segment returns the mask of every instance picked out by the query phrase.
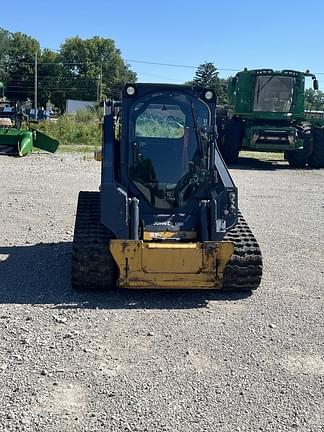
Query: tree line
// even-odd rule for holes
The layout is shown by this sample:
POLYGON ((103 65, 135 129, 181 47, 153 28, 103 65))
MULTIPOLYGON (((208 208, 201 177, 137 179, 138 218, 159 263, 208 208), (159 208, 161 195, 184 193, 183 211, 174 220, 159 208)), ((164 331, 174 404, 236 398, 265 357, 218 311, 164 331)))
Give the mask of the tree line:
MULTIPOLYGON (((38 73, 38 96, 39 106, 45 106, 49 101, 63 112, 65 108, 66 99, 99 100, 106 98, 119 98, 121 89, 126 82, 136 82, 138 76, 123 59, 119 50, 112 39, 95 36, 89 39, 82 39, 78 36, 69 38, 65 40, 58 51, 47 48, 41 49, 39 42, 35 39, 25 34, 18 32, 11 32, 0 27, 0 80, 4 83, 6 96, 12 101, 25 101, 34 97, 35 59, 37 53, 38 73)), ((198 67, 192 80, 187 82, 186 84, 208 87, 214 90, 218 98, 218 104, 228 104, 227 87, 229 79, 220 78, 216 66, 210 62, 205 62, 198 67)), ((306 105, 314 110, 324 110, 324 93, 308 89, 305 94, 306 105)))
MULTIPOLYGON (((109 97, 114 98, 119 97, 121 89, 126 82, 136 82, 138 76, 123 59, 120 51, 113 40, 96 36, 89 39, 82 39, 77 36, 65 40, 58 51, 47 48, 41 49, 39 42, 30 36, 19 32, 12 32, 0 27, 0 80, 4 83, 8 99, 16 101, 25 101, 34 97, 35 57, 37 53, 38 87, 38 96, 39 106, 45 106, 48 101, 64 111, 66 99, 97 100, 109 97)), ((217 69, 213 63, 207 62, 199 66, 193 80, 186 83, 210 87, 216 92, 220 103, 227 103, 227 79, 219 79, 217 69)))
POLYGON ((11 100, 18 101, 25 101, 29 98, 33 100, 34 90, 35 66, 35 58, 37 54, 38 86, 38 94, 39 106, 44 106, 49 101, 59 108, 64 109, 66 99, 97 100, 101 98, 116 96, 126 82, 134 82, 137 78, 136 74, 122 58, 120 50, 116 46, 113 40, 96 36, 92 38, 83 40, 78 36, 66 39, 58 51, 46 48, 42 50, 39 43, 36 39, 19 32, 12 33, 0 27, 0 80, 4 83, 6 96, 11 100))

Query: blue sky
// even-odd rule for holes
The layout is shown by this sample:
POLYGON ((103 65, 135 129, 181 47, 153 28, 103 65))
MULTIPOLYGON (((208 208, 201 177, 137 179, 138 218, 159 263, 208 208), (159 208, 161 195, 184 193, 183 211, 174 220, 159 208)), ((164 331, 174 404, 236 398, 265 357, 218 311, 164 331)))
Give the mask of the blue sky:
POLYGON ((52 2, 16 2, 14 9, 10 1, 2 2, 0 26, 12 31, 19 31, 29 34, 40 41, 41 46, 57 49, 65 38, 77 35, 85 39, 96 35, 114 39, 123 56, 137 73, 140 81, 147 82, 171 82, 180 83, 192 78, 197 65, 206 61, 212 61, 220 70, 220 76, 225 77, 236 72, 221 69, 234 69, 268 67, 275 69, 286 68, 301 70, 309 69, 313 72, 323 72, 318 75, 322 91, 324 88, 324 2, 320 0, 310 0, 306 2, 299 0, 243 0, 220 1, 216 0, 186 1, 175 0, 151 1, 146 0, 124 1, 99 0, 95 1, 56 0, 52 2), (160 66, 134 62, 132 60, 193 66, 193 68, 160 66))

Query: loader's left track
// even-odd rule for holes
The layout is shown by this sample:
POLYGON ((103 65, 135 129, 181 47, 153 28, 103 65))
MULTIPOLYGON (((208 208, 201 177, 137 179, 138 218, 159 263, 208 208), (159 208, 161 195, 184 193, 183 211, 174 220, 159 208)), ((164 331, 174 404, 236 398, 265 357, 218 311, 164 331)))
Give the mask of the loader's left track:
POLYGON ((72 287, 76 290, 80 291, 91 290, 110 290, 116 287, 117 268, 109 249, 109 241, 113 238, 113 234, 104 226, 100 222, 100 192, 80 192, 79 197, 76 218, 72 254, 72 287))
POLYGON ((226 234, 223 240, 233 242, 234 244, 234 252, 229 262, 226 266, 224 271, 223 288, 225 290, 234 290, 249 291, 257 289, 261 282, 262 274, 262 258, 261 251, 256 239, 253 234, 243 216, 239 212, 237 225, 226 234))

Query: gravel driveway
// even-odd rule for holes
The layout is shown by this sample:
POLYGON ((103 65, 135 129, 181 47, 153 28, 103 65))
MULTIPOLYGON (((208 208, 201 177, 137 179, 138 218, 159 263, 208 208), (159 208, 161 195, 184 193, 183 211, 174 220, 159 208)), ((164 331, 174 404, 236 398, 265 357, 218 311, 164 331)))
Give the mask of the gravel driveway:
POLYGON ((72 293, 69 281, 71 246, 78 190, 98 190, 101 164, 78 155, 60 155, 34 154, 25 158, 1 157, 0 215, 1 219, 0 246, 0 431, 64 432, 69 431, 146 431, 151 432, 232 431, 324 431, 323 284, 323 200, 324 170, 292 170, 284 163, 254 162, 247 160, 231 172, 239 188, 241 209, 260 243, 264 258, 264 277, 260 288, 253 296, 212 292, 134 292, 118 291, 113 294, 72 293))

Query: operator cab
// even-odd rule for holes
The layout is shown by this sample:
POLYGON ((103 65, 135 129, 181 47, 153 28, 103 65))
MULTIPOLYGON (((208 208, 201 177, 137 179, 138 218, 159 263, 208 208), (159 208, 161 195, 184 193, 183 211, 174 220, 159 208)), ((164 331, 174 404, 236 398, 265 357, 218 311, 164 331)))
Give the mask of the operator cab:
POLYGON ((253 111, 260 112, 276 112, 287 113, 292 110, 294 91, 296 84, 296 78, 291 76, 271 75, 263 75, 261 76, 257 76, 255 81, 253 103, 253 111))
POLYGON ((204 152, 201 134, 202 127, 210 124, 211 113, 207 104, 202 100, 181 92, 166 90, 162 90, 145 96, 136 100, 131 108, 129 118, 129 135, 128 176, 139 191, 152 207, 164 209, 179 207, 183 205, 185 198, 181 192, 190 182, 193 186, 198 180, 199 173, 206 168, 204 164, 204 152))

